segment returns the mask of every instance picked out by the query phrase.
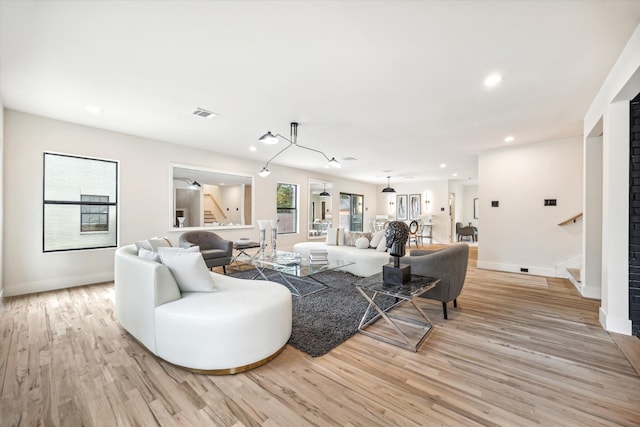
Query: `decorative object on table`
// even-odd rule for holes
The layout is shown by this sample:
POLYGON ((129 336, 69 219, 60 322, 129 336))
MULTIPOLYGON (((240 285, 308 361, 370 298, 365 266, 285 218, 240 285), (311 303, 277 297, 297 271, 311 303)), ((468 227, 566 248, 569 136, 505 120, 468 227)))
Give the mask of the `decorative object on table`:
POLYGON ((391 221, 385 230, 386 246, 389 250, 390 255, 395 258, 393 264, 388 264, 383 266, 383 281, 386 283, 402 285, 410 281, 411 277, 411 265, 400 265, 400 257, 405 256, 405 247, 409 234, 409 228, 407 224, 401 221, 391 221))
POLYGON ((257 220, 259 228, 259 241, 260 245, 259 256, 260 259, 264 259, 265 255, 266 243, 266 229, 269 224, 269 220, 257 220))
POLYGON ((328 252, 327 250, 319 249, 313 249, 309 251, 309 255, 308 257, 310 265, 311 264, 316 265, 328 264, 328 252))
POLYGON ((185 217, 177 217, 178 223, 179 228, 183 228, 184 227, 185 217))
POLYGON ((266 177, 272 172, 268 169, 269 163, 292 146, 319 153, 327 160, 328 167, 341 168, 340 163, 333 157, 330 159, 325 153, 320 150, 303 146, 297 143, 297 132, 298 122, 290 122, 290 140, 279 134, 273 135, 270 131, 260 137, 257 141, 267 144, 276 144, 279 142, 278 137, 290 143, 288 146, 281 150, 268 160, 259 173, 259 177, 266 177))
POLYGON ((274 257, 277 255, 277 243, 278 225, 279 219, 274 219, 276 220, 269 220, 271 228, 271 236, 272 252, 271 256, 274 257))
POLYGON ((251 244, 251 239, 249 238, 244 237, 242 238, 238 238, 235 243, 239 246, 244 246, 249 244, 250 242, 251 244))

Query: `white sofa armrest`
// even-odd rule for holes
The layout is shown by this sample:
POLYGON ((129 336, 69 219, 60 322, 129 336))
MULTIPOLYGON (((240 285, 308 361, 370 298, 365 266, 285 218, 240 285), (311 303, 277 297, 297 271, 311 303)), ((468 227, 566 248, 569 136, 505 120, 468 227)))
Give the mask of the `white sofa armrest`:
POLYGON ((119 321, 124 328, 151 351, 156 353, 155 324, 155 307, 181 298, 181 294, 173 276, 167 267, 154 261, 138 257, 135 245, 130 245, 118 249, 115 254, 115 270, 114 274, 116 309, 116 313, 119 321))

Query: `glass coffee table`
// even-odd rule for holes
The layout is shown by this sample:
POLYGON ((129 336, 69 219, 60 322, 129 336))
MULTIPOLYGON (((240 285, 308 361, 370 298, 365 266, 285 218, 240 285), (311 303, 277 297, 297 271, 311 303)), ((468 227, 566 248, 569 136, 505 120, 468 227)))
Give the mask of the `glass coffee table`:
POLYGON ((374 275, 360 279, 355 284, 356 288, 369 303, 357 329, 362 333, 391 344, 411 350, 416 351, 432 330, 432 324, 426 313, 416 304, 416 300, 420 298, 420 295, 436 286, 441 279, 425 276, 411 275, 411 281, 403 285, 395 285, 384 283, 381 272, 374 275), (368 328, 380 318, 383 318, 389 327, 388 334, 373 332, 368 328), (392 309, 408 301, 412 310, 404 315, 398 315, 390 313, 392 309), (382 308, 375 299, 381 296, 394 297, 396 302, 386 308, 382 308), (400 327, 406 326, 414 330, 410 335, 400 327), (374 311, 378 313, 368 319, 374 311))
POLYGON ((355 263, 339 260, 332 260, 325 264, 311 264, 307 258, 301 258, 300 255, 294 252, 282 251, 277 251, 276 256, 266 255, 262 258, 258 255, 254 257, 251 261, 257 272, 253 279, 260 276, 265 280, 269 280, 268 275, 275 273, 279 275, 290 289, 294 295, 301 297, 313 294, 327 288, 325 284, 313 276, 319 273, 341 268, 355 263), (314 288, 310 291, 303 294, 298 287, 293 284, 288 278, 293 277, 303 282, 313 284, 314 288))

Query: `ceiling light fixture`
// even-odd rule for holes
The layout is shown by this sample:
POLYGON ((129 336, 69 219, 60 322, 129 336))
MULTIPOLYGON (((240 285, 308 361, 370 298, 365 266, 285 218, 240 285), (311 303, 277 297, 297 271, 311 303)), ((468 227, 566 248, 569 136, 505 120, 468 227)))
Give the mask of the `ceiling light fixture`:
POLYGON ((440 163, 440 168, 446 168, 446 164, 442 163, 441 165, 440 163))
POLYGON ((394 188, 390 187, 390 176, 387 176, 388 182, 387 187, 385 187, 382 191, 382 193, 396 193, 396 191, 394 188))
POLYGON ((291 122, 290 125, 290 140, 279 134, 273 135, 270 131, 260 137, 258 140, 263 143, 271 145, 275 144, 279 142, 278 138, 282 138, 290 144, 277 153, 270 159, 266 163, 265 165, 259 173, 259 176, 264 177, 268 176, 271 172, 268 168, 269 163, 292 146, 294 146, 319 153, 327 160, 328 167, 341 168, 340 164, 334 157, 330 158, 322 151, 308 147, 303 146, 297 143, 297 132, 298 122, 291 122))
POLYGON ((491 87, 495 86, 502 81, 502 75, 496 73, 490 75, 485 79, 484 84, 487 87, 491 87))
POLYGON ((331 197, 331 194, 326 191, 326 183, 323 183, 323 187, 324 187, 323 191, 319 194, 319 197, 331 197))
POLYGON ((185 182, 189 185, 189 189, 194 190, 198 190, 201 188, 201 184, 199 183, 195 180, 187 178, 175 177, 174 180, 177 180, 185 182))
POLYGON ((508 136, 504 138, 504 142, 510 143, 508 142, 513 142, 515 138, 512 136, 508 136))

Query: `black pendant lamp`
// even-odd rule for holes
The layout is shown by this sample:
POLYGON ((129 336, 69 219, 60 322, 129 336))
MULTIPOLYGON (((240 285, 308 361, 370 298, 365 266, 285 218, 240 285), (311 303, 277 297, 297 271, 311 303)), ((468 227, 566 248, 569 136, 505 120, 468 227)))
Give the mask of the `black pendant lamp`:
POLYGON ((388 180, 388 184, 387 187, 382 190, 382 193, 396 193, 396 191, 394 188, 390 187, 390 176, 387 176, 388 180))
POLYGON ((324 187, 324 189, 319 195, 319 197, 331 197, 330 192, 329 194, 326 190, 326 183, 323 183, 324 187))

